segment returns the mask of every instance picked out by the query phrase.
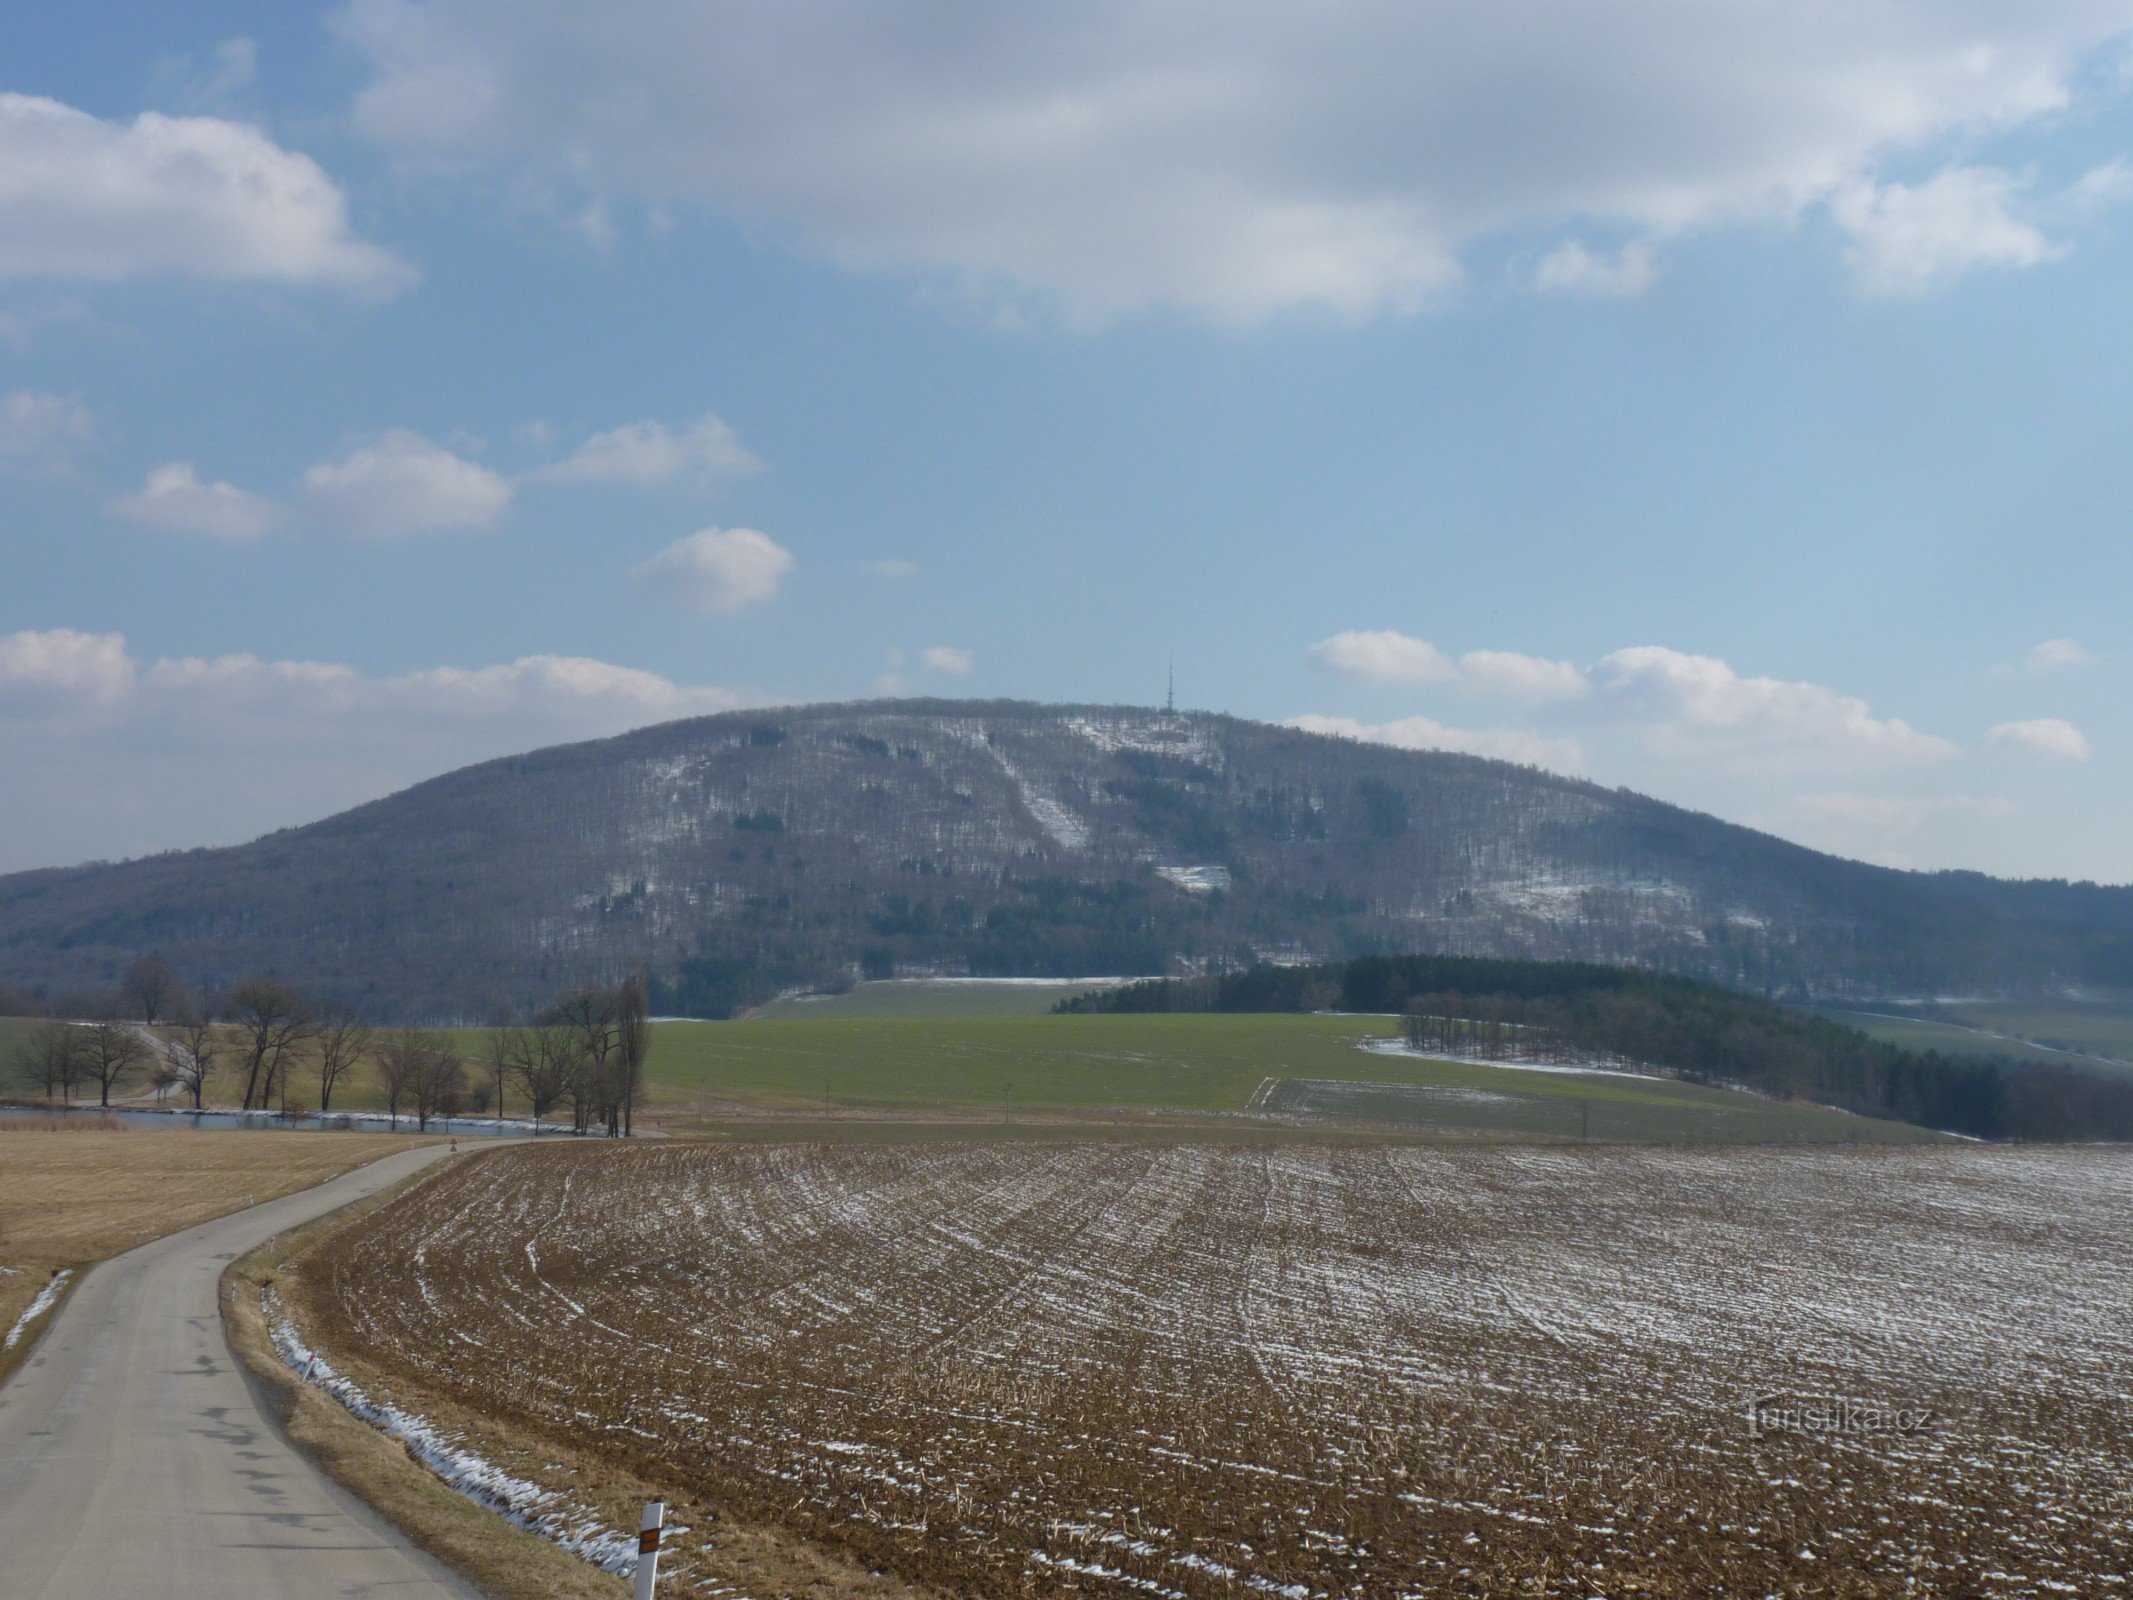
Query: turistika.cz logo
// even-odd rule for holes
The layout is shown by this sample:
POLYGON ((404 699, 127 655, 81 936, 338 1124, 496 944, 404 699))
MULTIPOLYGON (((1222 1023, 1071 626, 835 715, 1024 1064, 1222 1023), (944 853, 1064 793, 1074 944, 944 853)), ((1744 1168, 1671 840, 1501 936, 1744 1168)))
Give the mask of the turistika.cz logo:
POLYGON ((1929 1406, 1904 1407, 1838 1397, 1803 1398, 1775 1394, 1755 1396, 1745 1408, 1749 1433, 1752 1439, 1781 1433, 1838 1436, 1912 1435, 1933 1431, 1938 1425, 1936 1414, 1929 1406))

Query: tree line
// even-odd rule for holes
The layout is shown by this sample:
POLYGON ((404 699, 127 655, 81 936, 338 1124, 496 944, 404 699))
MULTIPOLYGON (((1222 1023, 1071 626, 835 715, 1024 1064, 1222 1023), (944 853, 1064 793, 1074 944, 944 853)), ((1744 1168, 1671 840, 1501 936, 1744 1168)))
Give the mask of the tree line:
POLYGON ((1335 1011, 1399 1016, 1413 1046, 1446 1054, 1587 1064, 1625 1064, 1695 1082, 1811 1102, 1993 1140, 2133 1140, 2133 1079, 2072 1066, 1906 1050, 1822 1017, 1785 1008, 1769 999, 1690 979, 1596 964, 1439 956, 1377 956, 1337 964, 1249 969, 1217 976, 1140 983, 1063 1002, 1059 1009, 1089 1012, 1262 1012, 1335 1011))
POLYGON ((519 1095, 536 1123, 566 1105, 574 1132, 628 1136, 644 1092, 644 1069, 650 1046, 649 1002, 643 977, 573 989, 523 1021, 501 1015, 487 1032, 487 1057, 472 1061, 440 1030, 375 1028, 359 1008, 337 1000, 315 1004, 289 985, 268 976, 245 979, 211 1002, 199 999, 160 956, 137 960, 114 991, 67 997, 43 1012, 14 1053, 12 1078, 50 1101, 71 1103, 92 1088, 104 1109, 123 1080, 144 1077, 160 1097, 174 1090, 203 1111, 212 1092, 234 1099, 241 1109, 301 1114, 315 1089, 317 1112, 331 1115, 334 1096, 367 1068, 395 1125, 404 1109, 424 1131, 434 1119, 504 1112, 508 1097, 519 1095))

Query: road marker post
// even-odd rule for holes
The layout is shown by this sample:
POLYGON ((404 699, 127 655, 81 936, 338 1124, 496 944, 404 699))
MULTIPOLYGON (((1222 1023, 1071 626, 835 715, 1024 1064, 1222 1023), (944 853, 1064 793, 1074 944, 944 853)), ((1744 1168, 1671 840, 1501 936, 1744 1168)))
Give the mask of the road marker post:
POLYGON ((640 1526, 634 1600, 653 1600, 665 1507, 664 1501, 654 1501, 644 1505, 640 1526))

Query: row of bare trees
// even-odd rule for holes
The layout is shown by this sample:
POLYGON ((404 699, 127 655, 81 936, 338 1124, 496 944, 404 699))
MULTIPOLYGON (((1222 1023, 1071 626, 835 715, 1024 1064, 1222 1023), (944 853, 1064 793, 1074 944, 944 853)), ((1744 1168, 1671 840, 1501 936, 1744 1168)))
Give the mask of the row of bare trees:
POLYGON ((159 1094, 176 1089, 200 1111, 213 1085, 224 1084, 245 1109, 301 1110, 302 1088, 315 1083, 319 1113, 330 1113, 334 1096, 368 1065, 395 1122, 405 1109, 425 1130, 433 1118, 458 1116, 493 1105, 500 1119, 508 1092, 517 1089, 537 1123, 567 1105, 573 1132, 631 1136, 651 1039, 647 985, 640 974, 611 987, 587 986, 571 991, 525 1021, 503 1019, 492 1029, 484 1083, 443 1032, 375 1029, 355 1007, 333 1002, 314 1007, 288 985, 270 977, 247 978, 212 1007, 200 1005, 160 957, 137 962, 116 993, 72 1000, 69 1016, 48 1018, 35 1027, 16 1054, 15 1076, 50 1099, 71 1101, 92 1085, 104 1107, 123 1078, 145 1072, 159 1094))
POLYGON ((574 1133, 601 1131, 612 1137, 632 1136, 634 1111, 644 1096, 644 1070, 651 1039, 647 986, 639 974, 611 988, 590 986, 571 991, 525 1022, 504 1020, 491 1031, 491 1067, 500 1091, 506 1081, 520 1088, 537 1123, 562 1104, 570 1108, 574 1133))

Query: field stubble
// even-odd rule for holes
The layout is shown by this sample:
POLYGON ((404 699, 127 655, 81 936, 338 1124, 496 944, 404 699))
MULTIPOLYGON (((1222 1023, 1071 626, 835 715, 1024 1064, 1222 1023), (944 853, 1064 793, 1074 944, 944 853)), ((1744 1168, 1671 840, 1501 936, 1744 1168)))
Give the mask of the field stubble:
MULTIPOLYGON (((683 1147, 499 1151, 462 1164, 332 1239, 300 1267, 298 1309, 317 1337, 407 1404, 482 1419, 536 1462, 591 1461, 943 1592, 1200 1596, 2097 1594, 2133 1567, 2133 1436, 2124 1405, 2133 1366, 2133 1163, 2110 1151, 1225 1148, 1115 1145, 683 1147), (1932 1426, 1904 1433, 1750 1432, 1745 1407, 1768 1395, 1931 1410, 1932 1426)), ((731 1589, 716 1528, 683 1544, 679 1577, 731 1589)))
MULTIPOLYGON (((386 1135, 333 1135, 255 1132, 145 1131, 85 1118, 80 1124, 10 1117, 0 1110, 0 1337, 11 1329, 58 1269, 100 1260, 145 1242, 258 1202, 307 1188, 414 1142, 386 1135)), ((26 1352, 28 1329, 12 1351, 0 1351, 0 1376, 26 1352)))

